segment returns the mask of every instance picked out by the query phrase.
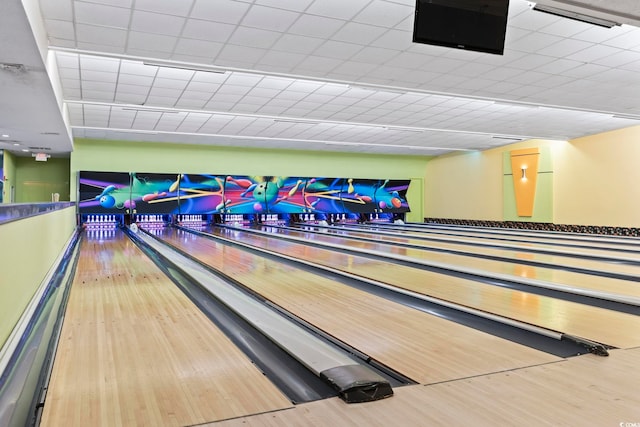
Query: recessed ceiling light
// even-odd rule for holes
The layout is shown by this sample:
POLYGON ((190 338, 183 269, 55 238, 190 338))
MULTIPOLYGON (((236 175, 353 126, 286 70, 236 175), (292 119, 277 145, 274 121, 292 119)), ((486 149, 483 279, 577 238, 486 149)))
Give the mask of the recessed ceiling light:
POLYGON ((17 143, 12 144, 15 146, 19 146, 21 144, 17 143))
POLYGON ((29 152, 29 149, 22 149, 21 151, 25 152, 29 152))
POLYGON ((7 138, 11 135, 6 134, 2 134, 3 139, 4 138, 7 138))

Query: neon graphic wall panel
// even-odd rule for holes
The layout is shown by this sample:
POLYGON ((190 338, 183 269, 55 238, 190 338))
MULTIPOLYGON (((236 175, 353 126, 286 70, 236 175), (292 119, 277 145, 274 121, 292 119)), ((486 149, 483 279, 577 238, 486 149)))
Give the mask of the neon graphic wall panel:
POLYGON ((257 178, 244 175, 225 176, 224 189, 225 204, 226 202, 225 212, 231 214, 237 214, 266 213, 262 204, 265 199, 263 188, 257 189, 258 185, 261 183, 257 178))
POLYGON ((135 204, 131 197, 131 174, 127 172, 105 172, 79 171, 79 212, 85 214, 100 214, 123 213, 129 213, 129 209, 133 208, 135 204))
POLYGON ((406 195, 411 180, 358 179, 352 178, 230 175, 102 172, 80 171, 79 176, 79 210, 80 214, 127 213, 154 214, 281 214, 302 213, 358 215, 362 213, 401 213, 410 211, 406 195))
POLYGON ((345 212, 340 195, 345 180, 341 178, 327 178, 318 177, 307 179, 303 191, 303 195, 306 211, 307 212, 332 213, 343 213, 345 212))
POLYGON ((374 195, 374 199, 377 210, 377 212, 394 213, 404 213, 410 211, 409 205, 406 198, 406 194, 410 184, 410 180, 384 180, 376 189, 374 195))
POLYGON ((267 182, 267 192, 271 195, 274 191, 278 191, 276 198, 266 205, 268 213, 273 213, 277 214, 284 213, 304 213, 306 208, 303 192, 307 182, 307 178, 301 177, 273 177, 273 179, 267 182))
POLYGON ((178 194, 181 175, 177 174, 143 173, 131 173, 131 200, 133 205, 131 213, 147 214, 151 213, 160 214, 173 214, 178 213, 178 194))
POLYGON ((376 190, 379 185, 379 180, 365 179, 358 179, 348 178, 342 188, 340 195, 346 213, 372 213, 376 212, 376 204, 374 199, 376 190))
POLYGON ((179 188, 179 206, 178 210, 180 214, 211 214, 220 213, 224 212, 225 202, 224 188, 226 176, 222 176, 203 174, 186 174, 181 177, 179 188))

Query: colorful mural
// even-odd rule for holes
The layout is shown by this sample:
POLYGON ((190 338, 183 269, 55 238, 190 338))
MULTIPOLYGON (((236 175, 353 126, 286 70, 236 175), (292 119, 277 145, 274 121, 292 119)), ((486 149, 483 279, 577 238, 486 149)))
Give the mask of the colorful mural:
POLYGON ((405 196, 411 180, 397 180, 308 177, 226 175, 102 172, 80 171, 79 176, 79 209, 82 214, 94 213, 212 214, 218 213, 240 214, 343 213, 349 214, 372 213, 402 213, 411 210, 405 196))

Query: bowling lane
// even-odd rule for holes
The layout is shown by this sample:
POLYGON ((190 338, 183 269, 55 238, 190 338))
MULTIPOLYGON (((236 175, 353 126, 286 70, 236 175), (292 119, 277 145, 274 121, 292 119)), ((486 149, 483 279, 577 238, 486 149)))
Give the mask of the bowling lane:
POLYGON ((524 242, 568 246, 631 251, 640 252, 640 239, 631 237, 619 236, 591 235, 575 235, 571 233, 546 233, 536 230, 522 231, 495 229, 462 229, 412 226, 366 225, 358 225, 358 228, 391 232, 426 233, 438 235, 446 235, 464 237, 477 237, 489 240, 524 242))
MULTIPOLYGON (((375 232, 371 233, 383 239, 399 237, 414 240, 418 245, 440 247, 439 245, 448 243, 470 247, 482 248, 488 252, 493 249, 502 249, 538 254, 533 251, 552 252, 558 256, 564 256, 570 259, 575 259, 575 256, 602 258, 623 262, 640 263, 640 252, 637 248, 630 252, 624 252, 608 249, 597 249, 595 244, 577 248, 548 244, 543 242, 531 243, 524 241, 502 242, 498 240, 467 236, 448 236, 434 233, 397 230, 389 236, 375 232)), ((341 229, 348 232, 366 232, 357 228, 337 226, 336 230, 341 229)))
POLYGON ((121 231, 95 238, 87 237, 82 240, 78 266, 71 290, 43 412, 41 426, 128 426, 132 425, 175 426, 191 425, 292 407, 291 403, 245 356, 121 231))
POLYGON ((380 362, 421 383, 433 383, 512 369, 518 367, 558 361, 557 357, 415 310, 294 267, 257 256, 237 248, 180 230, 168 229, 160 233, 162 239, 247 286, 264 297, 380 362))
POLYGON ((398 254, 418 259, 455 264, 500 273, 554 282, 571 284, 575 286, 609 290, 616 293, 635 295, 633 288, 637 287, 637 283, 633 282, 630 290, 628 281, 622 280, 617 285, 610 281, 606 287, 601 285, 602 277, 592 277, 582 274, 577 282, 571 278, 570 272, 560 270, 566 267, 607 273, 614 275, 624 275, 640 279, 640 266, 585 259, 504 249, 495 249, 462 244, 427 241, 401 236, 387 236, 372 232, 353 231, 340 228, 329 228, 322 232, 312 233, 317 228, 308 226, 303 229, 284 228, 280 229, 270 227, 265 230, 290 236, 323 242, 340 244, 355 248, 385 251, 389 253, 398 254), (548 265, 552 268, 543 268, 525 265, 521 262, 534 262, 548 265), (381 242, 378 243, 344 239, 352 237, 362 237, 381 242), (498 261, 479 258, 477 256, 487 256, 496 257, 513 262, 498 261), (433 249, 467 253, 471 256, 453 254, 430 250, 433 249), (416 245, 420 248, 409 248, 397 246, 388 246, 395 243, 416 245))
MULTIPOLYGON (((509 289, 410 267, 386 263, 360 256, 355 256, 256 234, 238 229, 227 229, 213 226, 211 232, 222 237, 238 239, 245 243, 310 261, 444 300, 556 331, 574 335, 612 346, 626 348, 640 345, 640 316, 632 315, 509 289)), ((309 236, 309 241, 319 236, 309 236)), ((405 248, 397 248, 401 253, 405 248)))

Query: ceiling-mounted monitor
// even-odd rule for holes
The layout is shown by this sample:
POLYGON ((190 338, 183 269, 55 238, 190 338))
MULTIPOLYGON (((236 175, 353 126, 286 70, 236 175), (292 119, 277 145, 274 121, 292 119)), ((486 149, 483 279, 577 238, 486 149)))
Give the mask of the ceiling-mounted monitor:
POLYGON ((505 0, 416 0, 416 5, 413 37, 413 41, 417 43, 429 44, 503 55, 509 2, 505 0))

